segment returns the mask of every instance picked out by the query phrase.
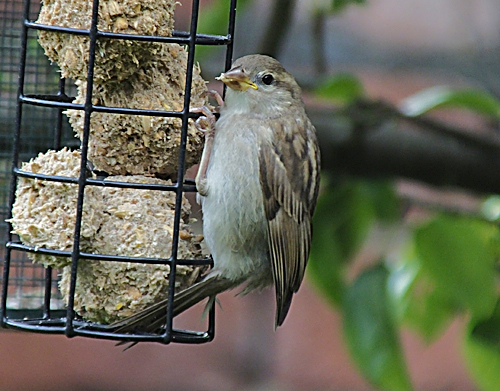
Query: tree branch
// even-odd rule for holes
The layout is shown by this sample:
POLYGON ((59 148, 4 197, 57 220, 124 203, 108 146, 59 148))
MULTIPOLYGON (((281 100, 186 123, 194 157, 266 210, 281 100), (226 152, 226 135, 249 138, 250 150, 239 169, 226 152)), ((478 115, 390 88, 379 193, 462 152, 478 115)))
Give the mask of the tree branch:
POLYGON ((287 31, 290 26, 295 6, 296 0, 275 0, 271 14, 268 20, 268 25, 262 41, 260 45, 260 53, 269 55, 274 57, 278 57, 278 52, 287 31))
POLYGON ((395 107, 381 102, 362 101, 343 110, 324 110, 308 108, 308 113, 317 130, 322 153, 322 168, 336 174, 350 174, 374 177, 402 177, 425 182, 434 185, 459 187, 481 193, 500 193, 500 138, 493 133, 488 137, 458 131, 446 125, 424 117, 414 118, 405 117, 395 107))

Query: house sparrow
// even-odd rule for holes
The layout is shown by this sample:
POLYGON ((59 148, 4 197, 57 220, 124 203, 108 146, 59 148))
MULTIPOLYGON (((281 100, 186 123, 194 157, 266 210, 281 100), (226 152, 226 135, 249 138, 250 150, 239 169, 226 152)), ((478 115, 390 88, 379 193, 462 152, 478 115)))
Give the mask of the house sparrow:
MULTIPOLYGON (((320 154, 314 128, 306 114, 301 97, 301 90, 291 74, 275 59, 264 55, 248 55, 235 61, 230 70, 220 75, 219 79, 229 87, 218 120, 206 109, 201 110, 207 115, 201 119, 207 125, 205 146, 196 181, 203 213, 203 231, 206 243, 212 255, 214 266, 203 280, 175 295, 173 311, 174 316, 209 296, 211 305, 217 293, 246 284, 243 293, 275 284, 276 308, 275 327, 282 325, 290 306, 293 294, 298 290, 303 279, 311 243, 311 220, 317 199, 319 182, 320 154)), ((166 314, 166 301, 162 301, 119 323, 119 331, 154 331, 163 325, 166 314)))

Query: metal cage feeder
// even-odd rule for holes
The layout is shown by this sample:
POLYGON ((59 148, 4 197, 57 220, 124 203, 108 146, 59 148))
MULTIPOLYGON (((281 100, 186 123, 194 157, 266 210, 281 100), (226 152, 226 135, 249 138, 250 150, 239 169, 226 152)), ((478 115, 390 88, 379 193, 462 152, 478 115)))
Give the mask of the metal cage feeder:
POLYGON ((196 45, 224 45, 226 49, 224 70, 231 66, 235 20, 236 0, 230 0, 227 36, 198 34, 199 0, 193 0, 189 32, 173 30, 172 36, 139 35, 100 31, 98 27, 99 15, 99 0, 92 0, 91 29, 81 29, 40 24, 32 20, 31 0, 25 0, 22 19, 15 130, 13 139, 12 166, 7 217, 12 218, 11 210, 14 204, 19 179, 26 178, 44 182, 73 184, 77 189, 76 215, 72 250, 66 251, 23 244, 16 235, 10 233, 13 228, 9 222, 2 281, 2 294, 0 306, 0 327, 41 333, 64 334, 68 337, 80 336, 129 342, 192 343, 204 343, 213 340, 215 329, 215 313, 213 307, 209 312, 206 331, 199 331, 179 329, 173 326, 172 303, 175 292, 178 265, 209 266, 211 259, 181 259, 178 255, 178 248, 183 194, 196 191, 193 181, 184 179, 186 165, 185 160, 188 137, 188 120, 199 116, 189 112, 196 45), (110 332, 107 326, 82 319, 75 310, 75 289, 78 277, 77 271, 83 262, 93 262, 97 261, 124 262, 139 264, 164 264, 170 266, 170 271, 167 296, 169 303, 166 313, 164 330, 160 334, 133 333, 129 334, 110 332), (97 43, 102 40, 124 40, 134 42, 174 43, 186 46, 187 62, 182 110, 176 111, 151 110, 100 105, 92 101, 97 43), (82 217, 87 188, 111 188, 150 190, 175 194, 175 211, 172 230, 171 256, 167 258, 133 257, 85 252, 81 243, 82 217), (101 176, 91 175, 91 162, 88 157, 92 113, 124 114, 134 116, 179 118, 182 122, 176 181, 170 185, 119 181, 109 182, 101 176), (85 102, 81 104, 75 102, 64 79, 60 79, 48 93, 26 93, 25 84, 29 76, 27 56, 31 44, 39 31, 43 31, 88 37, 89 49, 85 102), (79 175, 73 177, 45 174, 23 170, 19 160, 23 155, 23 141, 28 127, 22 113, 32 106, 49 109, 56 119, 53 128, 52 147, 57 150, 66 144, 63 139, 64 129, 63 110, 79 110, 84 116, 80 148, 79 175), (26 257, 27 253, 70 258, 71 267, 67 305, 63 306, 56 284, 56 270, 33 264, 26 257))

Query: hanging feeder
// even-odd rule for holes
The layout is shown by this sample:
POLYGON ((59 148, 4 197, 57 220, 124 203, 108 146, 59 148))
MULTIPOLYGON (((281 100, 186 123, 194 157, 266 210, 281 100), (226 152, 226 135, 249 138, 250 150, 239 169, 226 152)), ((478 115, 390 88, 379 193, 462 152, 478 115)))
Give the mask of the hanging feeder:
POLYGON ((7 220, 9 232, 3 269, 0 326, 9 329, 136 342, 142 341, 196 343, 208 342, 214 338, 215 316, 213 307, 209 312, 206 331, 175 329, 170 304, 166 310, 164 326, 157 334, 115 332, 110 325, 166 298, 171 302, 175 294, 200 280, 212 263, 204 251, 202 236, 195 233, 191 225, 190 204, 184 195, 197 191, 193 181, 185 178, 186 170, 198 161, 203 147, 203 138, 192 122, 199 114, 190 113, 190 108, 206 105, 206 85, 194 60, 196 45, 226 45, 225 70, 231 65, 236 1, 231 0, 227 36, 197 34, 199 0, 193 0, 190 31, 173 30, 174 1, 170 0, 96 0, 90 1, 45 0, 39 12, 26 0, 24 5, 11 179, 7 220), (46 56, 58 65, 63 78, 43 86, 31 85, 33 56, 36 40, 43 47, 46 56), (25 116, 33 106, 55 121, 43 133, 52 147, 33 156, 31 139, 34 120, 25 116), (76 147, 71 137, 68 132, 80 140, 76 147))

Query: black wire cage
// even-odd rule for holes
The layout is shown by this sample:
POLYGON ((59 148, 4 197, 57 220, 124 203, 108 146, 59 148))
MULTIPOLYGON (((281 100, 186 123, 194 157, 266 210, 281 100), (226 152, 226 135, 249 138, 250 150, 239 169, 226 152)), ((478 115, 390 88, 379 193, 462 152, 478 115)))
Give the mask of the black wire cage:
POLYGON ((200 114, 190 112, 193 77, 196 68, 195 53, 197 45, 221 45, 225 47, 225 62, 220 68, 227 69, 231 66, 236 7, 236 0, 229 0, 227 36, 200 34, 197 30, 201 1, 193 0, 192 5, 189 31, 173 30, 170 36, 142 35, 99 30, 99 0, 91 0, 91 28, 78 28, 34 22, 41 5, 36 1, 3 0, 2 17, 2 78, 2 110, 15 113, 15 117, 3 124, 0 133, 3 140, 0 158, 3 190, 1 217, 9 222, 0 233, 6 236, 2 280, 2 294, 0 306, 0 324, 2 328, 44 333, 64 334, 68 337, 78 336, 136 342, 185 343, 203 343, 213 340, 215 329, 215 313, 213 308, 209 311, 206 330, 200 331, 174 328, 172 309, 170 303, 166 311, 165 326, 158 334, 110 332, 108 326, 83 319, 75 309, 75 293, 78 282, 78 269, 91 262, 124 262, 136 265, 169 265, 167 297, 172 304, 179 275, 177 269, 181 266, 209 267, 211 259, 184 259, 179 256, 179 240, 183 233, 181 227, 184 194, 197 192, 194 182, 185 178, 186 167, 186 150, 189 143, 188 124, 200 114), (169 257, 159 257, 115 255, 88 251, 82 243, 86 199, 90 190, 98 188, 166 192, 174 195, 172 226, 164 228, 171 231, 171 251, 169 257), (123 107, 94 100, 96 58, 103 55, 98 44, 103 41, 182 45, 187 53, 187 64, 184 68, 183 105, 174 110, 165 102, 166 111, 123 107), (170 184, 123 180, 106 181, 108 173, 96 170, 88 156, 91 130, 91 117, 97 113, 124 114, 141 118, 175 118, 182 123, 177 137, 179 142, 177 167, 170 184), (39 183, 69 184, 77 189, 72 249, 66 250, 55 249, 43 244, 31 245, 23 243, 13 230, 11 219, 19 183, 23 178, 39 183), (43 31, 88 38, 88 57, 86 61, 83 99, 75 102, 76 86, 69 80, 59 77, 58 68, 49 64, 37 42, 37 37, 43 31), (71 176, 45 173, 24 169, 21 163, 49 148, 59 150, 66 145, 79 152, 78 175, 71 176), (34 263, 28 258, 28 254, 68 259, 68 282, 65 303, 58 289, 60 277, 58 269, 34 263), (75 138, 65 116, 65 110, 79 111, 82 122, 80 140, 75 138), (18 79, 12 77, 14 68, 18 68, 18 79), (13 150, 7 154, 6 149, 10 144, 13 150))

